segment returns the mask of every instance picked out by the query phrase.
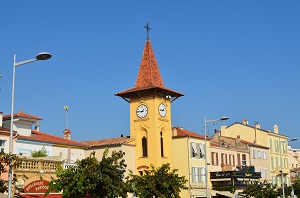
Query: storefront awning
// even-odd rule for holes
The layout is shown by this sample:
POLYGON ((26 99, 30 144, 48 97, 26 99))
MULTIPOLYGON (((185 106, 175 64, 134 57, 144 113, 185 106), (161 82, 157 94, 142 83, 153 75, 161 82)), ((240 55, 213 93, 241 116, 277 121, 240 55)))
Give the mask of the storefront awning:
POLYGON ((211 181, 231 181, 231 178, 217 178, 215 179, 211 179, 211 181))
POLYGON ((259 179, 255 179, 251 178, 253 179, 247 178, 235 178, 239 181, 259 181, 259 179))
POLYGON ((19 193, 18 196, 18 198, 61 198, 63 196, 60 194, 49 194, 45 197, 44 194, 45 193, 34 193, 36 194, 32 193, 19 193))

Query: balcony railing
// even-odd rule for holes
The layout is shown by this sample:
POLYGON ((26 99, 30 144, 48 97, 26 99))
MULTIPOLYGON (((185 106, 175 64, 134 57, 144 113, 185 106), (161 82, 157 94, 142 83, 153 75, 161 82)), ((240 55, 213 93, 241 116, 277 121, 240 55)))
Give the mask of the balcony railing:
POLYGON ((27 158, 21 158, 17 159, 17 165, 15 169, 15 170, 30 171, 41 171, 41 170, 49 172, 55 172, 56 169, 58 169, 58 167, 62 167, 64 163, 58 160, 49 159, 41 158, 33 158, 29 157, 27 158))
POLYGON ((232 171, 233 169, 233 165, 229 164, 221 164, 222 170, 223 171, 232 171))

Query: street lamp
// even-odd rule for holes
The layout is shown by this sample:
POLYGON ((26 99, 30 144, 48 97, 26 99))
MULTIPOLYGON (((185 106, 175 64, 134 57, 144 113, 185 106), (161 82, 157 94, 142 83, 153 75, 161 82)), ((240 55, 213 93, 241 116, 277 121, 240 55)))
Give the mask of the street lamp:
MULTIPOLYGON (((15 71, 16 67, 19 66, 36 61, 41 60, 46 60, 51 58, 52 56, 52 55, 46 52, 42 52, 37 55, 35 59, 26 60, 24 61, 16 62, 16 54, 14 54, 13 74, 12 79, 12 93, 11 110, 11 114, 10 133, 10 137, 9 154, 11 155, 13 152, 13 126, 14 108, 14 97, 15 71)), ((9 166, 8 185, 8 198, 11 198, 12 184, 12 162, 10 162, 9 166)))
MULTIPOLYGON (((282 193, 283 198, 285 198, 284 183, 283 177, 282 164, 282 148, 281 143, 287 142, 285 141, 280 141, 280 137, 279 139, 279 143, 280 155, 280 167, 281 177, 282 193)), ((293 138, 289 141, 296 141, 297 139, 298 138, 293 138)))
POLYGON ((230 118, 226 117, 221 117, 220 119, 210 120, 206 120, 206 115, 204 118, 204 133, 205 149, 205 173, 206 189, 206 197, 209 198, 210 198, 208 186, 208 170, 207 153, 207 147, 206 138, 207 134, 206 129, 206 124, 212 122, 217 123, 215 122, 227 120, 230 118))

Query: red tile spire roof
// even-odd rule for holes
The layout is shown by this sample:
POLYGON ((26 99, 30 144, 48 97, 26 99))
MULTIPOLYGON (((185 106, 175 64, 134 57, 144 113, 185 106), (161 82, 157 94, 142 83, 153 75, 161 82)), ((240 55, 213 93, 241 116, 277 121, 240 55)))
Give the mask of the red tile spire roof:
POLYGON ((147 39, 144 48, 144 50, 139 70, 135 86, 136 88, 143 87, 151 86, 158 87, 164 87, 163 81, 161 76, 160 73, 158 66, 151 43, 149 39, 147 39))
POLYGON ((128 98, 129 98, 136 93, 147 90, 148 91, 158 91, 168 96, 177 98, 183 96, 183 94, 179 92, 174 91, 165 87, 161 76, 154 52, 152 45, 149 39, 147 38, 145 43, 144 50, 142 57, 138 74, 136 81, 135 87, 116 93, 115 95, 118 96, 122 97, 123 99, 128 98))

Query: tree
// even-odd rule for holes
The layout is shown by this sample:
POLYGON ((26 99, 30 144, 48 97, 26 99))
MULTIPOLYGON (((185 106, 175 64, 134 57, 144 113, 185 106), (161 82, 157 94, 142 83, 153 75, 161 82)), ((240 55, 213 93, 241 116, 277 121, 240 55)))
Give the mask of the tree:
POLYGON ((32 157, 44 157, 48 156, 47 153, 47 152, 44 146, 43 145, 42 149, 38 150, 39 151, 34 150, 30 151, 32 152, 32 157))
POLYGON ((88 157, 77 162, 77 166, 72 166, 67 169, 58 169, 56 173, 58 179, 53 180, 49 183, 49 187, 46 195, 50 193, 50 191, 61 192, 62 190, 62 198, 81 198, 89 195, 94 198, 101 198, 108 197, 106 198, 121 197, 127 197, 127 191, 126 182, 123 180, 126 166, 124 159, 122 159, 125 153, 121 151, 117 152, 113 150, 111 157, 108 157, 108 150, 105 150, 101 161, 98 161, 96 157, 94 152, 88 157))
POLYGON ((300 178, 297 178, 292 185, 292 186, 294 190, 294 194, 298 196, 296 197, 300 197, 300 178))
POLYGON ((246 190, 244 190, 242 194, 246 197, 264 198, 278 198, 276 197, 280 196, 280 192, 278 190, 277 185, 274 185, 265 181, 263 182, 254 182, 253 184, 249 185, 248 186, 246 190))
POLYGON ((132 190, 138 197, 143 198, 155 197, 158 198, 180 198, 179 194, 181 190, 188 189, 185 185, 187 181, 184 176, 180 177, 177 173, 178 170, 176 169, 171 170, 170 164, 163 164, 162 166, 156 169, 152 164, 149 170, 144 170, 142 175, 138 176, 139 175, 133 175, 131 171, 128 182, 131 186, 132 190))
MULTIPOLYGON (((0 162, 1 160, 0 167, 0 174, 8 172, 7 166, 8 168, 10 164, 11 163, 13 169, 17 164, 18 155, 6 153, 2 150, 1 149, 0 156, 0 162)), ((6 181, 0 180, 0 192, 4 192, 7 191, 8 187, 7 186, 6 181)), ((15 180, 16 179, 13 179, 13 183, 15 180)))

